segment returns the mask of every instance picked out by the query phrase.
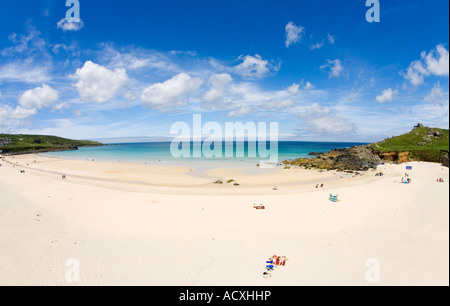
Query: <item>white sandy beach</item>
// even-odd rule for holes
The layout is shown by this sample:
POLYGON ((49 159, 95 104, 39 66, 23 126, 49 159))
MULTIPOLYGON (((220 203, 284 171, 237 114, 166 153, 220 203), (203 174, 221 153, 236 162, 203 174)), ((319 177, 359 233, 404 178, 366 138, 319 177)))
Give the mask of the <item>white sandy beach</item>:
POLYGON ((131 164, 66 160, 35 155, 5 157, 0 168, 0 285, 276 285, 449 285, 449 169, 437 164, 417 162, 409 163, 414 169, 409 171, 412 184, 400 184, 405 171, 405 165, 386 165, 359 175, 296 169, 252 169, 221 167, 196 174, 195 167, 155 166, 131 164), (266 260, 274 254, 288 257, 286 266, 276 268, 269 278, 263 278, 266 260), (71 258, 79 262, 80 282, 68 282, 65 275, 73 266, 65 266, 71 258), (379 263, 379 282, 369 283, 365 275, 372 268, 365 265, 372 258, 379 263), (340 203, 329 202, 329 194, 339 195, 340 203), (266 210, 255 210, 253 203, 265 205, 266 210), (240 186, 225 183, 233 178, 240 186), (219 179, 224 180, 223 186, 212 183, 219 179), (381 177, 374 177, 379 170, 385 174, 381 177), (323 182, 324 188, 313 188, 323 182), (442 177, 446 183, 435 182, 442 177), (61 178, 62 174, 68 175, 66 181, 61 178))

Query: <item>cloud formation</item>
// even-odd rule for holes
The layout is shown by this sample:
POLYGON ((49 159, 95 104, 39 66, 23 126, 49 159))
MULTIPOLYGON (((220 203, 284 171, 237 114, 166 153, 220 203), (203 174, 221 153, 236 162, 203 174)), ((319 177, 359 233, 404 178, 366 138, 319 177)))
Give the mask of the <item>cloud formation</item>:
POLYGON ((81 30, 84 26, 84 24, 82 20, 80 19, 76 21, 74 21, 68 22, 66 18, 62 18, 57 24, 57 28, 60 29, 65 32, 68 31, 77 31, 81 30))
POLYGON ((301 26, 296 26, 293 22, 289 22, 286 26, 285 30, 286 32, 286 42, 285 40, 286 47, 290 47, 289 46, 298 42, 301 41, 305 32, 305 28, 301 26))
POLYGON ((407 69, 404 76, 412 85, 416 86, 420 85, 424 83, 424 78, 433 75, 442 77, 449 76, 449 52, 444 45, 440 44, 433 50, 428 53, 424 50, 421 54, 421 59, 419 60, 413 61, 407 69))
POLYGON ((447 104, 447 106, 449 101, 448 94, 449 93, 445 93, 442 89, 440 83, 436 83, 432 89, 429 95, 427 95, 424 99, 425 102, 433 104, 442 104, 440 105, 447 104))
POLYGON ((243 61, 235 67, 235 72, 240 75, 246 77, 258 78, 262 78, 266 76, 271 70, 279 70, 279 67, 274 67, 270 64, 268 60, 264 60, 260 55, 256 54, 257 55, 253 56, 248 55, 239 57, 241 58, 238 59, 243 61))
POLYGON ((322 71, 328 71, 329 73, 329 78, 339 78, 343 72, 345 70, 344 69, 340 60, 338 59, 334 60, 327 60, 327 62, 326 64, 319 67, 322 71))
POLYGON ((181 73, 161 83, 156 83, 147 87, 142 91, 141 98, 144 106, 164 112, 174 110, 178 106, 186 105, 188 101, 187 95, 197 90, 204 82, 201 78, 193 78, 189 75, 185 73, 181 73))
POLYGON ((22 94, 19 99, 19 104, 24 107, 30 109, 34 108, 39 109, 55 106, 54 105, 58 102, 59 98, 59 93, 48 85, 44 84, 42 87, 38 87, 27 91, 22 94))
POLYGON ((382 104, 387 102, 391 102, 398 94, 398 90, 393 90, 390 88, 386 90, 383 90, 381 95, 379 95, 376 97, 376 101, 382 104))
POLYGON ((209 82, 208 82, 210 87, 209 89, 203 97, 203 100, 207 103, 217 102, 218 101, 222 99, 226 96, 226 90, 229 84, 232 83, 233 79, 230 75, 226 73, 221 73, 223 74, 215 74, 210 77, 209 82))
POLYGON ((126 87, 129 83, 129 79, 125 69, 121 68, 118 68, 113 71, 108 69, 103 66, 94 63, 90 61, 87 61, 82 68, 77 69, 75 75, 78 81, 75 85, 79 93, 81 100, 85 102, 104 103, 110 100, 115 96, 117 92, 126 87))

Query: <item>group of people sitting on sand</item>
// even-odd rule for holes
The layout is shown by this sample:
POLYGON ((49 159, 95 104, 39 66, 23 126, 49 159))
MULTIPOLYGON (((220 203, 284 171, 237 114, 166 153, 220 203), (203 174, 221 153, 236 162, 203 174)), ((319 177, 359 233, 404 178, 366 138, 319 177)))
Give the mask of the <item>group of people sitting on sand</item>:
POLYGON ((324 186, 323 182, 321 185, 317 184, 315 188, 318 189, 319 188, 323 188, 324 186))
POLYGON ((401 182, 403 184, 410 184, 412 181, 409 177, 407 178, 406 179, 402 177, 401 182))
POLYGON ((260 205, 256 205, 254 202, 253 207, 254 208, 258 210, 264 210, 265 208, 265 206, 261 204, 260 205))
POLYGON ((286 256, 280 256, 274 255, 266 261, 266 270, 268 271, 263 273, 263 277, 266 278, 271 276, 270 273, 272 271, 277 267, 281 266, 285 266, 288 259, 287 260, 286 256))
POLYGON ((439 178, 438 180, 437 178, 437 182, 442 183, 444 183, 444 179, 443 178, 439 178))
POLYGON ((410 175, 407 173, 406 172, 404 177, 402 177, 401 182, 403 184, 409 184, 413 181, 410 179, 410 175))

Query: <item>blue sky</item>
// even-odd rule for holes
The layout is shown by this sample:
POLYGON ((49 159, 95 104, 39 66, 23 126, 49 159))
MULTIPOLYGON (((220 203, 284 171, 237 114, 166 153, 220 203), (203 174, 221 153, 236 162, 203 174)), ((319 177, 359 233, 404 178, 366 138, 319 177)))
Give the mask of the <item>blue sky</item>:
POLYGON ((323 0, 307 1, 252 1, 216 0, 194 1, 162 0, 94 1, 80 0, 80 22, 68 23, 65 19, 68 8, 65 0, 42 1, 38 0, 0 0, 0 131, 15 133, 40 133, 80 139, 93 139, 115 137, 168 136, 172 124, 178 121, 192 122, 192 113, 202 114, 203 121, 229 122, 270 121, 279 122, 280 140, 352 141, 375 141, 409 131, 418 121, 434 127, 449 128, 449 2, 445 0, 418 1, 380 0, 380 23, 366 22, 366 0, 327 1, 323 0))

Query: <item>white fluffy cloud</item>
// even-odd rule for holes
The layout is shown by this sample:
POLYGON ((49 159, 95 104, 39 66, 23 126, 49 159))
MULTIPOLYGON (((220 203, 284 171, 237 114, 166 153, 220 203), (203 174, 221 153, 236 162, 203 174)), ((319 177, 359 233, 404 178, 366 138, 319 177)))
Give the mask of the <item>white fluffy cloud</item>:
POLYGON ((222 74, 216 74, 210 77, 209 82, 210 88, 203 97, 203 100, 208 103, 215 102, 225 97, 226 93, 227 86, 233 81, 232 77, 228 74, 224 73, 222 74))
POLYGON ((25 108, 31 109, 33 108, 40 109, 54 106, 58 102, 59 98, 58 92, 49 86, 45 84, 41 86, 43 87, 38 87, 27 91, 22 94, 19 99, 19 104, 25 108))
POLYGON ((20 106, 16 106, 16 108, 10 110, 10 118, 13 119, 22 120, 20 119, 25 119, 36 114, 37 112, 38 111, 34 108, 25 108, 20 106))
POLYGON ((84 26, 84 24, 82 20, 80 19, 77 21, 72 22, 68 22, 66 18, 62 18, 57 24, 57 28, 63 30, 64 32, 69 31, 77 31, 81 30, 84 26))
POLYGON ((424 78, 431 75, 444 77, 449 75, 449 52, 444 45, 438 45, 435 50, 428 53, 427 54, 424 50, 421 54, 421 59, 419 60, 413 61, 407 69, 404 76, 412 85, 417 86, 424 83, 424 78))
POLYGON ((2 106, 0 104, 0 128, 4 129, 23 124, 23 120, 37 114, 38 109, 53 107, 56 110, 60 110, 61 104, 57 104, 59 97, 58 92, 49 86, 45 84, 41 86, 24 92, 19 98, 19 104, 14 108, 8 105, 2 106))
POLYGON ((398 94, 398 90, 393 90, 390 88, 386 90, 383 90, 381 95, 379 95, 376 97, 376 101, 383 104, 384 103, 392 101, 398 94))
POLYGON ((417 86, 423 83, 424 81, 424 76, 428 76, 430 74, 427 70, 423 65, 421 61, 415 61, 410 64, 410 65, 407 70, 405 77, 408 81, 409 80, 412 85, 417 86))
POLYGON ((305 28, 301 26, 296 26, 293 22, 289 22, 286 26, 285 30, 286 32, 286 42, 285 40, 286 47, 290 47, 289 46, 298 42, 302 40, 303 35, 305 31, 305 28))
POLYGON ((329 77, 332 78, 336 78, 340 77, 344 70, 344 69, 340 60, 338 59, 334 60, 327 60, 327 63, 319 68, 323 71, 328 71, 329 73, 329 77))
POLYGON ((288 92, 294 95, 298 93, 299 91, 300 84, 299 86, 299 84, 293 83, 294 84, 287 88, 287 90, 288 92))
POLYGON ((271 65, 268 60, 264 60, 261 56, 257 54, 258 55, 252 56, 248 55, 244 57, 242 55, 239 59, 243 62, 235 67, 235 72, 240 75, 246 77, 250 77, 261 78, 267 75, 273 68, 275 70, 280 69, 271 65))
POLYGON ((445 93, 442 89, 440 85, 440 83, 436 83, 432 89, 430 94, 426 96, 424 100, 429 103, 436 104, 445 104, 449 102, 448 95, 448 93, 445 93))
POLYGON ((118 68, 113 71, 108 69, 103 66, 94 63, 90 61, 87 61, 82 68, 77 69, 75 75, 79 81, 75 85, 79 93, 81 100, 87 102, 104 103, 110 100, 115 96, 117 92, 126 87, 130 82, 125 69, 118 68))
POLYGON ((162 83, 156 83, 144 89, 141 95, 141 99, 145 106, 162 111, 169 111, 179 106, 185 105, 187 102, 187 95, 197 90, 204 82, 201 78, 193 78, 185 73, 181 73, 162 83))
POLYGON ((429 54, 423 53, 422 57, 425 61, 429 72, 433 75, 440 76, 449 76, 449 51, 442 45, 438 45, 435 50, 431 51, 429 54))
POLYGON ((17 125, 20 121, 25 119, 36 114, 37 110, 34 108, 31 109, 25 108, 19 105, 14 108, 11 107, 7 105, 5 106, 1 106, 0 104, 0 129, 8 129, 12 127, 13 125, 17 125))

